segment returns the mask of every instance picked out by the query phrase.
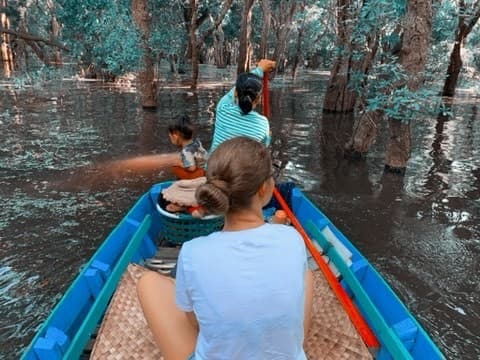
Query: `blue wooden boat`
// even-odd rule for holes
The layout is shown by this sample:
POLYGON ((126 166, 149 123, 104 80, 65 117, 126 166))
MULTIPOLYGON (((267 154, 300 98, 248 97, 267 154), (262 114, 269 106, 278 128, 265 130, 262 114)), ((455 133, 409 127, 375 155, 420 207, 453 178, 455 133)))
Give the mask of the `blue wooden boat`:
MULTIPOLYGON (((145 260, 154 256, 156 252, 155 242, 159 235, 172 231, 157 209, 157 199, 161 189, 170 184, 166 182, 155 185, 139 199, 115 228, 88 262, 46 320, 24 353, 21 359, 32 360, 78 359, 106 310, 109 301, 119 281, 129 262, 142 264, 145 260)), ((442 354, 426 332, 369 262, 311 201, 297 188, 290 184, 282 184, 279 189, 291 209, 310 237, 328 258, 340 276, 341 284, 351 297, 378 340, 379 347, 373 350, 375 359, 445 359, 442 354)), ((175 227, 182 222, 180 218, 175 227)))

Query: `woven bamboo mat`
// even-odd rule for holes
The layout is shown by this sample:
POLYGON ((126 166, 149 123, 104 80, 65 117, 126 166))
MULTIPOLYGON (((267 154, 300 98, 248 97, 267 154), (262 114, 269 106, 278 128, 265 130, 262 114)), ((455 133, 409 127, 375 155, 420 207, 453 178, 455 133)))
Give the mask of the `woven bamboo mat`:
POLYGON ((361 338, 358 334, 320 271, 313 271, 314 281, 314 297, 310 330, 304 345, 305 351, 308 359, 313 360, 348 360, 353 359, 358 360, 369 359, 373 358, 361 338))
POLYGON ((145 360, 162 359, 160 352, 157 348, 142 312, 137 296, 136 289, 136 284, 141 275, 148 270, 138 265, 129 264, 119 283, 119 284, 105 315, 101 326, 98 332, 96 341, 89 359, 108 360, 139 359, 145 360))
MULTIPOLYGON (((145 320, 136 295, 136 283, 145 269, 135 265, 129 265, 121 280, 108 309, 98 333, 96 341, 90 359, 107 360, 140 359, 162 359, 161 355, 155 344, 152 336, 145 320)), ((372 359, 371 355, 356 332, 322 275, 319 271, 314 271, 314 291, 313 316, 310 331, 305 343, 305 349, 308 359, 313 360, 362 359, 372 359)))

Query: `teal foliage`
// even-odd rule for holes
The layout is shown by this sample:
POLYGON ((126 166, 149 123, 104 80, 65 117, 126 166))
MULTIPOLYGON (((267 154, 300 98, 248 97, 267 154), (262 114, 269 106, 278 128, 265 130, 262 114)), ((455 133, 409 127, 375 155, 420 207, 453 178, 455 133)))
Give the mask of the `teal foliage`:
POLYGON ((297 20, 303 16, 304 16, 303 30, 304 32, 303 36, 302 51, 304 58, 311 61, 313 57, 318 56, 321 60, 323 67, 326 68, 331 66, 333 58, 332 53, 334 53, 335 48, 336 26, 335 19, 329 15, 328 1, 316 1, 315 4, 311 4, 306 6, 303 13, 297 14, 297 20))
POLYGON ((423 115, 434 116, 440 112, 443 104, 437 92, 429 88, 425 88, 415 91, 411 91, 405 86, 392 89, 388 94, 380 93, 376 96, 369 99, 365 111, 382 110, 389 119, 397 120, 403 123, 410 123, 410 121, 418 119, 423 115))
POLYGON ((456 5, 448 0, 443 2, 434 4, 433 9, 432 32, 431 42, 426 65, 425 74, 426 80, 431 88, 435 87, 439 92, 444 81, 438 81, 444 79, 449 62, 449 58, 455 35, 456 28, 458 20, 456 15, 457 11, 456 5))
POLYGON ((468 39, 468 48, 471 49, 472 53, 472 62, 471 62, 477 72, 480 72, 480 27, 477 26, 472 32, 472 33, 468 39))
MULTIPOLYGON (((222 25, 222 28, 224 32, 225 40, 230 42, 236 39, 238 39, 240 26, 242 17, 243 7, 243 1, 238 0, 233 2, 229 12, 226 15, 222 25)), ((252 18, 252 41, 254 44, 259 42, 261 34, 261 26, 257 26, 261 17, 261 9, 257 6, 254 5, 253 9, 252 18)))
POLYGON ((351 71, 349 81, 349 87, 357 92, 368 101, 372 99, 373 103, 385 103, 376 101, 375 97, 380 96, 378 92, 393 88, 394 84, 400 82, 403 73, 398 63, 398 58, 391 55, 393 49, 397 46, 401 40, 398 30, 402 17, 405 13, 404 1, 392 2, 384 0, 372 0, 364 2, 360 9, 350 10, 356 12, 358 16, 355 23, 351 25, 353 29, 350 41, 351 43, 351 48, 338 47, 336 51, 339 55, 350 56, 350 59, 355 62, 361 62, 365 56, 369 56, 372 49, 368 47, 368 43, 374 39, 377 44, 377 52, 375 57, 372 62, 373 64, 368 73, 359 72, 358 70, 351 71))
POLYGON ((455 30, 458 22, 456 5, 452 2, 448 1, 443 1, 440 3, 436 3, 433 7, 434 13, 434 17, 432 23, 432 45, 438 45, 443 43, 452 41, 454 38, 455 30))
POLYGON ((188 35, 186 29, 183 19, 182 8, 179 1, 157 0, 150 1, 150 5, 152 16, 152 30, 149 42, 149 46, 154 55, 158 56, 168 54, 179 54, 185 47, 188 39, 188 35))
MULTIPOLYGON (((352 35, 352 50, 350 58, 354 61, 361 61, 363 57, 369 50, 366 45, 375 35, 378 42, 377 52, 371 67, 367 73, 355 72, 350 73, 349 86, 357 92, 364 101, 364 111, 373 111, 380 110, 390 119, 396 120, 406 123, 423 115, 436 115, 441 107, 441 99, 437 96, 438 90, 428 84, 415 91, 410 90, 407 84, 410 76, 421 76, 428 81, 432 79, 432 71, 428 70, 422 74, 408 74, 399 62, 398 54, 401 44, 401 34, 398 30, 402 25, 406 12, 405 1, 370 0, 365 2, 360 10, 356 25, 352 35)), ((436 12, 442 16, 444 12, 436 12)))
POLYGON ((126 72, 135 70, 138 66, 141 55, 140 45, 140 35, 133 22, 130 11, 130 0, 90 0, 76 1, 60 0, 57 14, 59 21, 63 24, 62 37, 71 50, 72 57, 81 64, 94 66, 115 75, 120 75, 126 72))

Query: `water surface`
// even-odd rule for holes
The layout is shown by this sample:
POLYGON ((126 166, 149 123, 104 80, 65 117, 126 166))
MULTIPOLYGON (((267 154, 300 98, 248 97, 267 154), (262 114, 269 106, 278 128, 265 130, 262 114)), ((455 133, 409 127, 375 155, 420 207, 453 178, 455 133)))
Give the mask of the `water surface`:
MULTIPOLYGON (((343 146, 352 128, 352 115, 325 115, 321 112, 326 74, 309 72, 294 80, 277 78, 271 85, 273 154, 283 168, 282 179, 295 181, 379 270, 430 334, 449 359, 476 359, 480 358, 480 262, 480 124, 478 112, 479 101, 466 94, 454 108, 456 115, 450 119, 424 118, 413 123, 413 151, 405 177, 383 173, 383 152, 386 137, 380 137, 365 161, 353 161, 343 158, 343 146)), ((135 89, 111 87, 104 84, 63 82, 41 88, 16 91, 0 88, 0 194, 2 201, 2 215, 0 219, 0 338, 1 358, 17 358, 79 270, 137 197, 154 183, 171 177, 168 172, 124 173, 113 179, 105 176, 98 164, 132 156, 173 151, 166 135, 167 123, 174 116, 186 111, 197 124, 198 135, 207 147, 210 142, 215 104, 232 83, 233 71, 205 70, 202 88, 193 94, 180 80, 164 79, 157 113, 141 111, 135 89)))

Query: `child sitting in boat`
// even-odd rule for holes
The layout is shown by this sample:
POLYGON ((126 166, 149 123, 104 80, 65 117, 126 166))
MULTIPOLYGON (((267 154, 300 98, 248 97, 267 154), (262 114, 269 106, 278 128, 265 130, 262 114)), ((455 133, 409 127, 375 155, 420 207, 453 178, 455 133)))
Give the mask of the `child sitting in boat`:
POLYGON ((172 167, 172 171, 178 179, 192 179, 204 176, 204 171, 203 169, 208 155, 206 150, 203 147, 199 139, 193 137, 194 133, 194 129, 189 117, 186 114, 177 119, 174 123, 170 124, 168 128, 168 134, 171 143, 181 149, 179 155, 179 164, 172 167))
POLYGON ((181 148, 178 161, 178 165, 172 166, 172 171, 176 177, 181 180, 175 182, 168 188, 163 190, 159 198, 159 205, 163 208, 170 212, 188 212, 198 217, 202 215, 199 210, 194 195, 197 187, 205 182, 204 171, 205 162, 208 156, 207 152, 203 147, 199 139, 193 137, 194 131, 193 126, 188 116, 185 115, 180 117, 168 127, 168 134, 171 143, 181 148))
POLYGON ((197 189, 196 196, 198 201, 209 213, 225 215, 224 230, 183 243, 179 256, 176 280, 151 272, 144 275, 138 282, 137 291, 144 314, 162 355, 167 359, 306 359, 303 347, 303 340, 309 325, 312 300, 312 276, 307 267, 307 255, 301 236, 294 228, 284 225, 264 223, 262 207, 269 202, 273 191, 272 162, 268 150, 258 142, 244 137, 239 137, 222 143, 210 156, 206 172, 207 181, 197 189))

